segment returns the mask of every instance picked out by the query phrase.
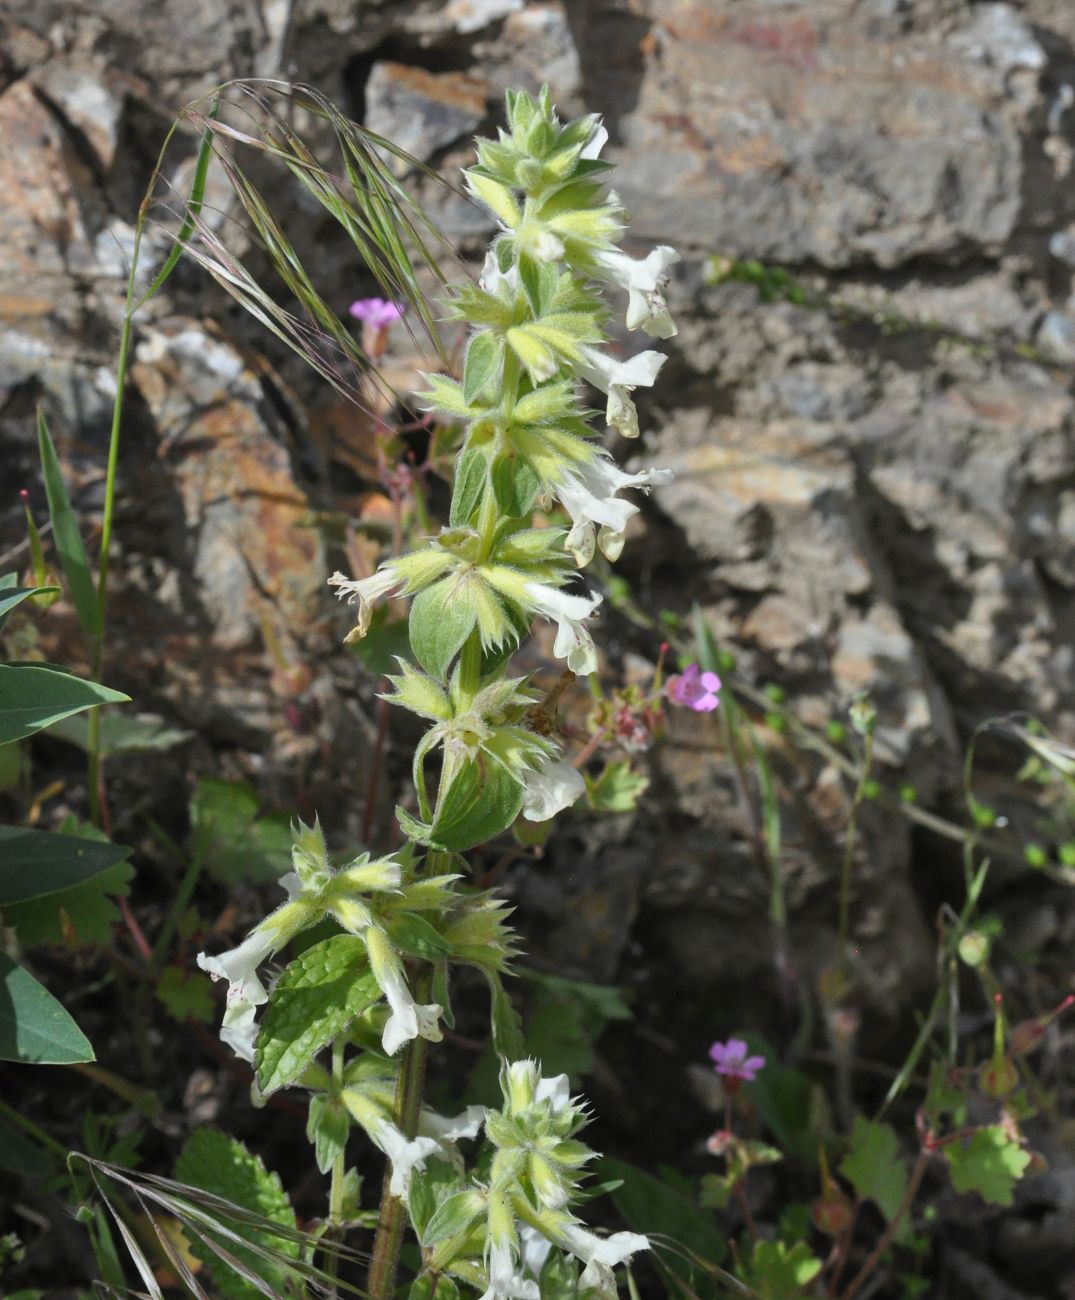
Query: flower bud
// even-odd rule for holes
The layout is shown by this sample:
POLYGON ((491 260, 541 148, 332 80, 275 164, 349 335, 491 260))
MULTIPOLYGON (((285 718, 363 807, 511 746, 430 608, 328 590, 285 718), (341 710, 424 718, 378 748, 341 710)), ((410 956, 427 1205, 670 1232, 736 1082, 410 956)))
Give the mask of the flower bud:
POLYGON ((991 942, 989 936, 982 931, 970 931, 961 938, 958 945, 958 952, 961 959, 970 967, 979 967, 987 961, 990 952, 991 942))

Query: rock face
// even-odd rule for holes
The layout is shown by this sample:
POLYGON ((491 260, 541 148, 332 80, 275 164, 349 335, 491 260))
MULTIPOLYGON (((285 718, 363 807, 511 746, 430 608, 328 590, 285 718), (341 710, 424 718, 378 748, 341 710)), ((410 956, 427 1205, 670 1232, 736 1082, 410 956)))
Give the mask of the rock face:
MULTIPOLYGON (((147 8, 8 2, 0 58, 0 437, 18 482, 33 481, 32 406, 44 399, 85 512, 99 504, 115 336, 137 194, 173 112, 227 77, 258 74, 311 82, 451 179, 506 85, 550 83, 565 112, 604 112, 634 239, 677 244, 685 260, 672 292, 681 330, 648 411, 639 459, 673 466, 677 481, 653 494, 645 544, 627 550, 624 563, 654 604, 685 615, 695 599, 748 678, 781 682, 815 725, 868 689, 880 707, 879 757, 929 799, 952 794, 967 737, 984 716, 1024 708, 1071 729, 1075 612, 1075 413, 1069 367, 1075 354, 1075 8, 1061 0, 982 4, 964 0, 540 0, 246 5, 230 0, 147 8), (782 264, 802 291, 762 295, 733 273, 742 258, 782 264), (727 260, 720 283, 703 274, 711 254, 727 260)), ((164 637, 201 637, 187 680, 200 683, 197 709, 171 698, 186 721, 210 718, 225 742, 252 745, 275 716, 265 626, 322 659, 331 652, 321 544, 301 525, 310 505, 304 430, 313 399, 292 368, 282 384, 259 353, 268 346, 188 269, 137 330, 131 460, 125 463, 117 581, 166 593, 147 607, 164 637)), ((586 870, 529 886, 553 924, 571 920, 549 951, 584 974, 614 976, 640 908, 650 941, 712 991, 735 978, 745 991, 771 968, 764 889, 751 873, 748 834, 725 757, 680 727, 654 762, 656 804, 624 836, 661 849, 632 851, 607 827, 592 841, 586 870)), ((820 970, 832 934, 834 845, 847 799, 834 775, 768 736, 787 783, 789 900, 802 927, 803 969, 820 970)), ((863 867, 872 902, 862 930, 880 936, 870 981, 875 1008, 896 1017, 932 959, 912 884, 913 839, 901 819, 879 814, 864 827, 863 867)), ((316 270, 342 311, 365 283, 351 246, 316 222, 301 194, 281 189, 279 215, 316 249, 316 270)), ((436 220, 472 256, 491 230, 462 197, 412 176, 436 220)), ((134 656, 128 689, 150 666, 134 656)))

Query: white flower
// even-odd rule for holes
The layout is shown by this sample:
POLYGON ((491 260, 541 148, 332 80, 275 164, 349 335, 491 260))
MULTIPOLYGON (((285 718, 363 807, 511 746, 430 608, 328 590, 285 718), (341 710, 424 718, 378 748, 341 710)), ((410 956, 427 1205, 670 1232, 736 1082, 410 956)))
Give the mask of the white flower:
POLYGON ((597 160, 610 135, 600 120, 595 126, 594 130, 588 142, 579 155, 582 160, 592 161, 597 160))
POLYGON ((479 1300, 540 1300, 540 1290, 537 1283, 516 1273, 515 1250, 509 1237, 492 1240, 489 1248, 487 1266, 489 1287, 479 1300))
POLYGON ((384 933, 377 926, 371 926, 366 932, 367 950, 372 973, 390 1005, 392 1013, 385 1025, 382 1037, 382 1048, 391 1057, 408 1041, 420 1037, 435 1042, 440 1042, 443 1036, 438 1021, 443 1008, 438 1004, 418 1005, 414 1000, 406 983, 399 958, 384 933))
POLYGON ((585 792, 585 782, 580 773, 566 761, 548 757, 539 766, 525 774, 522 813, 526 819, 537 822, 548 820, 575 802, 585 792))
POLYGON ((569 669, 581 676, 596 671, 597 655, 592 637, 581 621, 590 615, 602 601, 601 595, 589 597, 572 595, 542 583, 528 582, 522 588, 535 610, 559 624, 554 644, 554 656, 565 660, 569 669))
POLYGON ((212 975, 214 980, 223 978, 228 980, 227 1002, 229 1007, 240 1002, 254 1007, 266 1003, 268 995, 257 973, 257 967, 280 946, 279 936, 271 930, 258 926, 238 947, 216 956, 199 953, 197 959, 198 966, 212 975))
POLYGON ((553 1113, 558 1113, 567 1107, 571 1100, 569 1076, 565 1073, 549 1078, 543 1078, 538 1082, 535 1093, 535 1101, 549 1100, 553 1113))
POLYGON ((390 1159, 392 1167, 389 1189, 391 1194, 402 1199, 408 1194, 411 1177, 414 1170, 424 1171, 426 1158, 442 1152, 437 1139, 426 1136, 419 1136, 410 1140, 389 1120, 381 1117, 371 1120, 365 1126, 370 1138, 390 1159))
POLYGON ((254 1059, 254 1045, 257 1032, 256 1015, 256 1007, 252 1002, 244 1000, 230 1001, 225 1011, 219 1035, 222 1042, 229 1046, 238 1058, 252 1064, 254 1059))
POLYGON ((485 1119, 486 1109, 483 1105, 471 1105, 454 1117, 446 1117, 424 1107, 420 1113, 418 1127, 419 1134, 432 1137, 442 1144, 454 1143, 463 1138, 472 1138, 477 1136, 485 1119))
POLYGON ((573 467, 563 477, 556 488, 557 495, 574 522, 564 544, 582 568, 594 557, 595 538, 605 556, 613 563, 622 552, 626 527, 631 517, 639 512, 637 506, 617 498, 617 492, 629 487, 645 488, 670 482, 673 476, 669 470, 649 469, 633 475, 620 470, 611 459, 599 455, 587 464, 573 467))
POLYGON ((329 585, 338 588, 337 595, 341 599, 346 597, 348 604, 358 603, 358 616, 356 626, 344 640, 347 644, 364 637, 367 632, 376 600, 393 592, 402 585, 403 579, 390 565, 383 565, 368 578, 357 580, 348 579, 338 570, 328 581, 329 585))
POLYGON ((539 1277, 553 1245, 545 1235, 529 1224, 519 1223, 519 1235, 523 1268, 535 1277, 539 1277))
POLYGON ((670 338, 678 332, 662 293, 668 278, 668 268, 680 260, 679 254, 669 246, 662 245, 654 249, 643 259, 637 260, 615 250, 600 252, 596 255, 598 274, 628 289, 629 298, 626 322, 628 329, 640 328, 653 337, 670 338))
POLYGON ((606 420, 609 426, 619 431, 623 437, 635 438, 639 436, 638 413, 630 394, 639 386, 648 387, 653 385, 661 368, 667 359, 665 354, 650 350, 639 353, 622 362, 593 348, 585 347, 581 349, 583 360, 580 371, 587 380, 607 395, 606 420))
POLYGON ((494 296, 513 298, 518 285, 518 269, 513 264, 506 273, 501 271, 498 258, 495 249, 490 249, 486 254, 478 283, 480 288, 494 296), (507 290, 506 294, 501 293, 502 288, 507 290))
POLYGON ((650 1244, 645 1236, 628 1232, 620 1232, 606 1238, 598 1237, 575 1222, 561 1226, 558 1234, 562 1245, 587 1265, 579 1280, 579 1292, 596 1289, 609 1300, 615 1300, 617 1290, 613 1271, 614 1267, 629 1260, 634 1253, 649 1248, 650 1244))

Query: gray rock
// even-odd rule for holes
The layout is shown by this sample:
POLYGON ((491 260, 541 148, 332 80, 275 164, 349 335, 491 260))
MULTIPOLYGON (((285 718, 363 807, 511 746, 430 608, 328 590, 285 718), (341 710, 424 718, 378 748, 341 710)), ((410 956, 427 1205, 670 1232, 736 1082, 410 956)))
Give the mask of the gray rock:
POLYGON ((472 133, 485 117, 488 88, 485 82, 469 75, 454 73, 437 74, 391 62, 379 62, 373 66, 366 88, 366 126, 385 137, 420 160, 427 161, 439 151, 472 133))

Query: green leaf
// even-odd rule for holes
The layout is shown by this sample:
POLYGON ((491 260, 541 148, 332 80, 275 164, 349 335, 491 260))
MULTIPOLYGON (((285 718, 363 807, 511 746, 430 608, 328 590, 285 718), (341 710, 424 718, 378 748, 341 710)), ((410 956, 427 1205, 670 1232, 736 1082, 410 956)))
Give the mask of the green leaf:
POLYGON ((43 1177, 53 1172, 54 1167, 46 1150, 35 1142, 22 1129, 15 1127, 0 1115, 0 1168, 18 1176, 34 1178, 43 1177))
POLYGON ((490 330, 484 330, 472 336, 466 351, 463 378, 463 400, 469 405, 485 391, 501 373, 504 353, 503 343, 490 330))
POLYGON ((465 585, 451 580, 442 580, 420 592, 412 601, 409 619, 410 642, 415 655, 423 667, 433 676, 442 681, 446 680, 449 666, 476 624, 477 614, 472 601, 468 598, 465 585))
POLYGON ((343 933, 313 946, 289 964, 270 994, 257 1039, 255 1059, 259 1087, 266 1095, 295 1081, 323 1048, 340 1035, 354 1018, 379 999, 382 993, 369 969, 365 946, 359 937, 343 933))
POLYGON ((536 995, 531 1002, 527 1020, 526 1039, 528 1052, 541 1061, 546 1075, 566 1073, 575 1081, 593 1068, 595 1044, 609 1021, 631 1019, 631 1013, 619 988, 530 972, 526 972, 526 978, 537 986, 536 995))
POLYGON ((156 986, 156 992, 171 1017, 181 1023, 192 1021, 202 1023, 211 1023, 214 1018, 214 1004, 209 981, 177 966, 169 966, 164 969, 156 986))
POLYGON ((806 1075, 796 1070, 783 1067, 779 1062, 779 1053, 759 1035, 747 1032, 737 1035, 747 1041, 750 1052, 765 1056, 767 1064, 754 1081, 745 1086, 745 1092, 758 1111, 765 1125, 777 1140, 777 1144, 788 1156, 794 1156, 813 1166, 817 1160, 817 1135, 816 1110, 811 1082, 806 1075))
POLYGON ((949 1163, 953 1187, 960 1193, 975 1192, 990 1204, 1012 1206, 1014 1187, 1028 1167, 1031 1157, 999 1124, 978 1129, 970 1139, 949 1143, 943 1148, 949 1163))
POLYGON ((453 1167, 442 1160, 434 1159, 427 1162, 424 1173, 416 1171, 410 1182, 407 1201, 409 1214, 416 1233, 424 1245, 424 1229, 441 1203, 462 1189, 462 1180, 453 1167))
POLYGON ((852 1184, 860 1198, 874 1200, 888 1221, 893 1218, 901 1204, 908 1177, 906 1162, 900 1157, 898 1139, 895 1131, 890 1125, 857 1116, 854 1121, 849 1150, 840 1164, 840 1171, 852 1184))
POLYGON ((106 687, 74 676, 55 667, 45 667, 34 664, 2 664, 0 668, 0 744, 23 738, 43 729, 62 718, 102 704, 128 702, 130 697, 106 687))
POLYGON ((422 1242, 424 1246, 446 1239, 466 1230, 484 1214, 486 1208, 483 1196, 474 1189, 467 1188, 443 1199, 427 1223, 422 1235, 422 1242))
POLYGON ((597 812, 614 813, 630 812, 635 809, 639 800, 650 784, 649 777, 642 773, 634 771, 627 759, 608 763, 596 780, 584 772, 587 790, 587 799, 592 809, 597 812))
POLYGON ((260 800, 250 784, 203 777, 197 784, 190 805, 192 855, 203 858, 210 875, 224 883, 235 883, 242 880, 263 881, 278 879, 290 867, 292 842, 289 815, 284 812, 272 812, 259 817, 260 800))
POLYGON ((337 1097, 315 1095, 310 1098, 306 1137, 314 1145, 316 1162, 321 1173, 326 1174, 330 1172, 337 1158, 344 1150, 352 1122, 346 1108, 337 1097))
POLYGON ((491 1027, 493 1046, 498 1057, 511 1062, 521 1059, 527 1054, 522 1028, 521 1018, 502 982, 499 973, 489 970, 484 970, 490 988, 491 1000, 491 1027))
POLYGON ((12 609, 30 596, 58 593, 60 588, 52 586, 41 586, 21 588, 10 584, 0 588, 0 628, 12 609))
POLYGON ((89 1041, 60 1003, 31 975, 5 954, 0 953, 0 1059, 35 1064, 66 1064, 95 1060, 95 1055, 89 1041))
POLYGON ((120 920, 120 913, 111 896, 127 896, 134 870, 127 862, 120 862, 76 886, 5 907, 4 922, 14 927, 23 945, 107 943, 111 938, 113 926, 120 920))
MULTIPOLYGON (((611 1197, 618 1212, 633 1230, 670 1238, 673 1243, 710 1263, 719 1263, 726 1254, 725 1239, 712 1221, 712 1216, 698 1208, 690 1198, 666 1180, 662 1181, 626 1162, 602 1156, 597 1163, 596 1174, 603 1181, 621 1180, 620 1186, 611 1191, 611 1197)), ((654 1260, 664 1273, 693 1286, 699 1295, 713 1295, 712 1291, 695 1272, 689 1258, 674 1247, 654 1252, 654 1260)))
MULTIPOLYGON (((243 1144, 213 1128, 198 1128, 186 1141, 176 1164, 177 1179, 293 1231, 297 1229, 294 1213, 277 1175, 266 1170, 260 1158, 248 1151, 243 1144)), ((290 1294, 286 1260, 299 1258, 299 1242, 272 1235, 237 1218, 227 1221, 229 1229, 258 1247, 286 1257, 278 1264, 221 1236, 219 1243, 245 1267, 262 1279, 277 1296, 290 1294)), ((188 1230, 192 1253, 206 1264, 214 1282, 214 1293, 227 1300, 261 1300, 264 1292, 222 1260, 200 1236, 188 1230)), ((200 1233, 210 1233, 203 1224, 200 1233)))
POLYGON ((429 921, 413 912, 400 910, 387 919, 386 928, 394 947, 409 955, 421 958, 430 962, 436 962, 452 953, 452 946, 429 921))
MULTIPOLYGON (((161 717, 150 714, 129 714, 110 711, 102 716, 100 731, 100 751, 103 757, 123 754, 166 751, 193 737, 195 732, 170 725, 161 717)), ((76 715, 61 720, 52 727, 52 734, 84 750, 88 749, 88 721, 84 715, 76 715)))
POLYGON ((479 505, 488 481, 488 464, 486 456, 480 449, 471 448, 464 451, 457 462, 450 513, 450 526, 455 527, 465 526, 473 516, 479 505))
POLYGON ((497 457, 492 466, 491 479, 497 504, 504 514, 518 518, 529 514, 541 485, 539 477, 527 460, 514 454, 506 454, 497 457))
POLYGON ((0 907, 64 891, 97 875, 129 857, 131 849, 108 841, 9 826, 0 826, 0 907))
POLYGON ((97 595, 87 556, 67 492, 59 462, 43 412, 39 407, 38 422, 39 452, 53 530, 53 538, 69 587, 81 627, 88 638, 95 635, 97 611, 97 595))
POLYGON ((521 783, 498 765, 488 765, 483 775, 477 764, 469 761, 463 764, 443 798, 439 795, 429 842, 436 847, 457 852, 463 852, 500 834, 514 822, 522 807, 523 789, 521 783))
POLYGON ((754 1245, 744 1278, 762 1300, 792 1300, 821 1271, 822 1263, 811 1252, 805 1242, 799 1241, 789 1248, 785 1242, 759 1240, 754 1245))
POLYGON ((408 1300, 460 1300, 460 1292, 458 1284, 445 1273, 432 1274, 423 1272, 412 1282, 408 1295, 408 1300))

